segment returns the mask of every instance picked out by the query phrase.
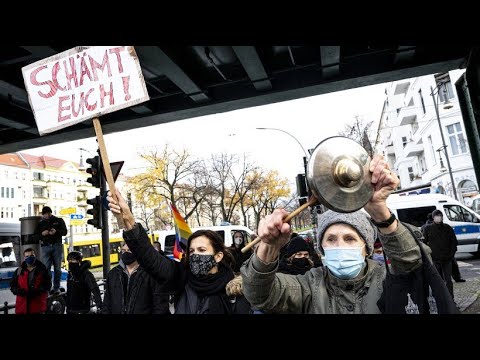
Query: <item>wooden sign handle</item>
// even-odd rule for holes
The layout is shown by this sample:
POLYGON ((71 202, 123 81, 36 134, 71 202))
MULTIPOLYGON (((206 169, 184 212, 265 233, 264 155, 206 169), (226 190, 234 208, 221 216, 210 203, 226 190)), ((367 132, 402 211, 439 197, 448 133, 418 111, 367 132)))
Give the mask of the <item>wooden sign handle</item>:
MULTIPOLYGON (((93 123, 97 139, 103 166, 103 167, 108 185, 110 191, 114 200, 118 202, 117 198, 116 193, 115 183, 113 177, 104 140, 103 133, 100 122, 99 118, 94 118, 93 123)), ((117 219, 118 225, 120 229, 124 228, 123 218, 120 215, 117 219)))
MULTIPOLYGON (((307 208, 307 207, 316 205, 318 202, 316 198, 315 197, 311 197, 307 202, 299 207, 283 219, 284 223, 288 222, 294 217, 307 208)), ((243 254, 256 244, 261 241, 261 237, 257 237, 256 239, 248 244, 243 248, 242 247, 241 251, 243 254)))

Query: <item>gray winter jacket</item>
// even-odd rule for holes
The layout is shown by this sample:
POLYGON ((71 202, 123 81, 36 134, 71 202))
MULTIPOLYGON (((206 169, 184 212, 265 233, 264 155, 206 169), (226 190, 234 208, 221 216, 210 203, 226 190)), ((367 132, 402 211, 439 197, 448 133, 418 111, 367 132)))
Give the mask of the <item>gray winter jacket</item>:
MULTIPOLYGON (((254 253, 249 260, 242 266, 241 271, 245 296, 252 306, 268 313, 342 314, 371 314, 380 313, 377 303, 383 291, 383 282, 386 273, 384 265, 368 259, 362 277, 352 280, 342 280, 332 275, 326 266, 312 269, 303 275, 291 275, 276 273, 278 266, 278 260, 268 264, 263 263, 254 253)), ((409 226, 420 239, 422 234, 417 228, 399 223, 397 230, 393 233, 388 235, 379 234, 384 250, 391 263, 390 271, 395 274, 410 272, 422 265, 420 250, 411 234, 404 226, 409 226)), ((426 253, 430 255, 430 249, 425 246, 426 253)))

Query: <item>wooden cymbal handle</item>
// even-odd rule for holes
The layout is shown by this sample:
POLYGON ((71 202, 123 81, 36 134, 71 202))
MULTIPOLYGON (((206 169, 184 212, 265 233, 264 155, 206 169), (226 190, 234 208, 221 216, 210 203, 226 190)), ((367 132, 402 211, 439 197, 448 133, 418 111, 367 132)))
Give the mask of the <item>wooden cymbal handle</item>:
MULTIPOLYGON (((315 197, 311 197, 308 202, 307 202, 299 207, 283 219, 284 223, 288 222, 294 217, 307 208, 307 207, 316 205, 318 202, 316 198, 315 197)), ((242 254, 246 252, 256 244, 261 241, 261 237, 257 237, 256 239, 248 244, 243 248, 241 250, 242 254)))

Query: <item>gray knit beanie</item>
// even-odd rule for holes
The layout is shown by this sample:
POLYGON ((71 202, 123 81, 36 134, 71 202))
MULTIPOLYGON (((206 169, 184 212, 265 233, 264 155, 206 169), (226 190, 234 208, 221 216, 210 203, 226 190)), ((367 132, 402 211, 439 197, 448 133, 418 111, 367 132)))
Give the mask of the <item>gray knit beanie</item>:
POLYGON ((323 236, 328 227, 334 224, 342 223, 350 225, 356 230, 366 243, 367 251, 368 254, 372 254, 374 242, 377 237, 377 230, 370 221, 367 215, 362 210, 350 213, 339 213, 329 210, 318 216, 318 224, 317 235, 320 246, 323 253, 323 249, 321 246, 323 236))

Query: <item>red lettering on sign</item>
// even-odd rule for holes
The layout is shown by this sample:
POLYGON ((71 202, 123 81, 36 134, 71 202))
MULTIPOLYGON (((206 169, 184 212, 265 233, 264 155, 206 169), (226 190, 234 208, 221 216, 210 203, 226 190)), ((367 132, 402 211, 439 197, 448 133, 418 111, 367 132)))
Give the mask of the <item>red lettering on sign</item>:
POLYGON ((125 50, 125 47, 118 47, 116 48, 110 49, 109 51, 110 55, 111 53, 115 53, 117 60, 119 73, 121 74, 123 71, 123 67, 121 59, 120 52, 125 50))
POLYGON ((62 113, 65 110, 69 110, 70 108, 70 106, 63 106, 62 104, 64 100, 68 100, 69 98, 69 96, 62 96, 60 97, 59 98, 58 117, 58 122, 61 122, 70 119, 70 114, 63 116, 62 113))
POLYGON ((38 86, 47 85, 50 87, 50 91, 47 93, 43 93, 40 91, 38 91, 39 96, 45 98, 49 98, 55 95, 56 91, 56 88, 52 81, 48 80, 46 81, 38 82, 36 77, 39 72, 44 69, 47 68, 47 65, 43 65, 33 71, 30 75, 30 81, 33 85, 38 86))
POLYGON ((114 103, 113 90, 113 85, 111 81, 110 84, 110 91, 108 92, 105 91, 104 86, 102 83, 100 86, 100 94, 101 108, 105 107, 104 106, 104 99, 107 94, 109 95, 109 99, 110 105, 113 105, 114 103))
POLYGON ((107 67, 108 78, 109 77, 111 77, 111 70, 107 52, 107 50, 105 50, 105 51, 102 64, 100 64, 94 60, 90 55, 89 58, 90 64, 92 71, 94 80, 97 81, 98 79, 97 73, 96 69, 100 69, 103 73, 105 67, 107 67))
POLYGON ((124 92, 126 94, 125 97, 125 101, 127 101, 131 99, 131 95, 129 93, 129 82, 130 76, 126 76, 128 77, 122 77, 124 92))

